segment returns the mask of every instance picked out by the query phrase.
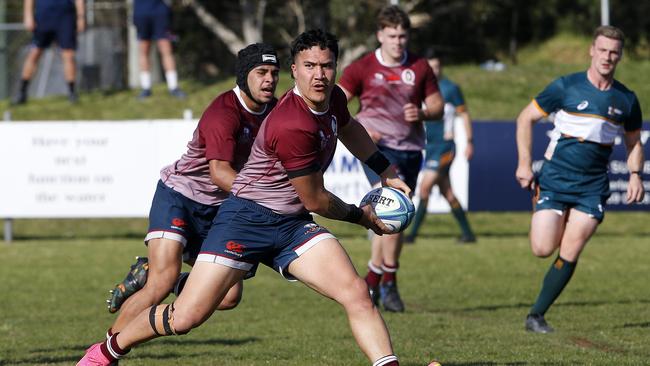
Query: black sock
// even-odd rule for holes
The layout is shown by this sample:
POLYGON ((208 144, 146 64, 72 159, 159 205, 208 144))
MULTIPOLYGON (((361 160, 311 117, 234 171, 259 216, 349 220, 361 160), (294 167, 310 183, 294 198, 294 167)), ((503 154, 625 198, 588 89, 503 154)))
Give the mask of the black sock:
POLYGON ((21 82, 20 91, 21 95, 26 95, 29 86, 30 80, 28 79, 22 79, 21 82))
POLYGON ((75 93, 75 83, 73 80, 72 82, 68 82, 68 84, 69 94, 72 95, 75 93))

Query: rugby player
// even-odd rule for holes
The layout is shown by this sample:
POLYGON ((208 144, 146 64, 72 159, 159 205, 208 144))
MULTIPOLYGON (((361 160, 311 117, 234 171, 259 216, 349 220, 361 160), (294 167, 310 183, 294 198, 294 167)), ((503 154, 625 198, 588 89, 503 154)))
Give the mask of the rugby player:
POLYGON ((310 211, 325 217, 359 224, 380 234, 390 231, 378 218, 370 205, 359 207, 346 203, 324 188, 323 175, 333 157, 338 137, 355 156, 370 165, 387 185, 411 193, 407 185, 398 178, 388 160, 379 152, 366 132, 349 114, 345 95, 335 84, 338 43, 335 37, 318 29, 300 34, 291 44, 292 61, 291 68, 295 86, 284 95, 263 123, 255 140, 249 159, 234 181, 230 197, 224 202, 203 246, 183 291, 173 304, 152 307, 144 311, 120 333, 90 347, 78 365, 107 365, 126 354, 132 346, 160 336, 185 334, 208 319, 228 290, 261 262, 271 267, 285 277, 299 280, 314 290, 342 305, 357 343, 374 366, 398 365, 385 324, 378 310, 371 302, 366 284, 357 274, 344 248, 328 230, 313 221, 310 211))
POLYGON ((460 226, 462 233, 457 242, 462 243, 474 243, 477 239, 472 231, 463 209, 456 197, 452 188, 449 173, 450 168, 455 156, 456 148, 454 140, 454 120, 458 116, 463 120, 467 141, 465 156, 468 161, 473 157, 473 146, 471 119, 460 87, 450 80, 442 75, 442 64, 440 58, 432 53, 427 56, 427 61, 432 69, 438 81, 438 87, 445 102, 444 115, 441 120, 426 121, 425 125, 426 135, 425 162, 420 183, 419 194, 420 199, 410 231, 404 240, 407 244, 415 241, 419 230, 426 216, 429 196, 434 185, 438 186, 441 194, 450 205, 452 214, 460 226))
MULTIPOLYGON (((217 97, 208 107, 201 118, 185 153, 179 160, 163 168, 151 206, 149 229, 145 239, 148 249, 148 258, 139 258, 123 282, 117 285, 109 302, 109 311, 114 312, 121 308, 119 315, 108 332, 107 336, 120 331, 140 313, 164 300, 172 290, 178 296, 187 277, 179 274, 183 261, 193 265, 201 246, 223 201, 227 198, 237 171, 241 169, 247 158, 262 121, 277 103, 274 94, 279 78, 279 61, 273 46, 256 42, 239 51, 236 64, 237 76, 237 86, 217 97)), ((242 281, 235 282, 224 300, 219 303, 218 309, 223 310, 234 308, 240 301, 243 287, 242 281)))
POLYGON ((78 98, 75 90, 76 74, 76 66, 75 55, 77 44, 77 32, 85 31, 85 0, 70 1, 52 0, 24 0, 24 22, 25 28, 33 33, 32 44, 23 66, 19 91, 12 102, 14 104, 25 104, 28 99, 28 89, 30 81, 37 69, 39 60, 45 50, 55 41, 61 50, 65 80, 68 86, 68 98, 71 103, 75 103, 78 98))
POLYGON ((138 58, 140 70, 140 79, 141 91, 137 99, 146 99, 152 95, 152 90, 150 51, 152 41, 155 41, 158 51, 160 54, 165 75, 165 79, 171 96, 181 99, 185 98, 186 94, 178 87, 178 78, 171 40, 171 9, 166 0, 133 0, 133 23, 136 28, 139 49, 138 58))
MULTIPOLYGON (((407 14, 397 6, 390 6, 382 9, 377 18, 377 38, 380 44, 379 48, 349 65, 343 72, 339 84, 344 91, 348 100, 358 95, 361 109, 356 117, 366 129, 379 148, 398 169, 399 176, 414 190, 416 186, 418 174, 422 163, 422 152, 425 142, 425 134, 422 121, 441 118, 444 104, 437 87, 435 76, 424 58, 416 56, 407 50, 409 37, 410 21, 407 14)), ((397 275, 403 235, 400 233, 373 237, 371 253, 366 278, 374 302, 378 305, 380 299, 386 311, 403 312, 404 306, 397 288, 397 275)), ((364 165, 364 170, 371 186, 378 186, 380 181, 378 176, 364 165)))
POLYGON ((518 116, 516 137, 519 157, 516 178, 523 189, 536 189, 530 233, 530 241, 533 254, 539 257, 550 257, 559 247, 559 252, 545 276, 541 290, 525 321, 525 328, 530 332, 547 333, 554 331, 545 321, 545 314, 568 283, 575 270, 580 254, 604 217, 604 206, 610 194, 607 171, 609 158, 616 138, 622 133, 627 152, 627 164, 630 174, 626 197, 628 203, 641 202, 645 196, 641 178, 644 156, 640 136, 642 117, 638 99, 634 93, 614 78, 615 70, 623 55, 624 35, 620 29, 610 26, 601 26, 595 30, 590 48, 591 63, 588 70, 560 77, 547 86, 518 116), (532 124, 555 111, 554 128, 539 177, 535 177, 531 166, 532 124))

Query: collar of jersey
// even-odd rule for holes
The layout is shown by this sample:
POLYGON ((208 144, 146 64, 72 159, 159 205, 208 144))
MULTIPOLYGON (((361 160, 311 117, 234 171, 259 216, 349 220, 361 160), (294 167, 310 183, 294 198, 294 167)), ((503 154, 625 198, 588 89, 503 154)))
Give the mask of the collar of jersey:
POLYGON ((294 86, 293 91, 293 93, 299 96, 303 101, 308 108, 313 114, 320 115, 326 114, 329 110, 329 104, 328 107, 325 111, 322 112, 316 111, 310 108, 304 100, 304 99, 297 87, 298 86, 294 86))
POLYGON ((408 55, 407 51, 404 51, 403 54, 402 58, 398 64, 394 65, 390 65, 386 63, 381 54, 381 50, 382 49, 378 48, 375 51, 375 56, 377 60, 382 66, 389 67, 396 67, 404 65, 407 59, 408 55))
POLYGON ((250 113, 254 115, 261 115, 265 113, 268 106, 267 104, 264 104, 264 108, 259 112, 256 112, 250 109, 246 104, 242 97, 241 98, 240 90, 239 86, 235 86, 232 90, 236 95, 239 102, 244 109, 250 113))

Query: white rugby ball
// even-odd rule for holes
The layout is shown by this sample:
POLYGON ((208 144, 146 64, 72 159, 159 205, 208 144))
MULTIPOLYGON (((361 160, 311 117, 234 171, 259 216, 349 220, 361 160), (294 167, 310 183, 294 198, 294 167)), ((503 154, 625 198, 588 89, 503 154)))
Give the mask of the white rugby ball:
POLYGON ((401 191, 390 187, 380 187, 372 190, 365 195, 362 199, 360 205, 370 204, 374 208, 377 215, 388 228, 394 233, 399 233, 406 229, 412 220, 415 210, 413 203, 408 196, 401 191))

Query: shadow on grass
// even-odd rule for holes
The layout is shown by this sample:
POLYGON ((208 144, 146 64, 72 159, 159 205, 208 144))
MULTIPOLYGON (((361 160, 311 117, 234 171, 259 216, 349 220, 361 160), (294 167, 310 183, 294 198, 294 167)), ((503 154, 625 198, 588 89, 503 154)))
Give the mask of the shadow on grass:
POLYGON ((650 328, 650 322, 646 322, 642 323, 627 323, 622 326, 622 328, 650 328))
MULTIPOLYGON (((28 351, 31 355, 24 359, 19 359, 8 361, 0 360, 0 366, 8 365, 29 364, 68 363, 72 363, 77 361, 82 357, 84 352, 89 346, 89 344, 74 345, 35 349, 28 351), (58 357, 33 355, 43 353, 48 354, 57 351, 64 351, 73 353, 73 356, 62 356, 58 357)), ((253 337, 246 337, 248 338, 234 339, 217 338, 205 339, 177 339, 169 338, 158 341, 152 344, 144 344, 137 347, 143 351, 138 353, 138 358, 165 359, 193 356, 203 356, 201 354, 188 355, 185 351, 181 354, 172 352, 162 354, 157 351, 155 354, 147 351, 150 346, 154 346, 158 344, 162 344, 176 346, 219 345, 226 346, 238 346, 259 341, 259 338, 253 337)))
MULTIPOLYGON (((445 308, 432 310, 414 303, 409 303, 408 305, 417 311, 421 312, 438 313, 466 313, 486 311, 494 311, 506 309, 513 309, 528 308, 532 306, 532 303, 523 303, 504 304, 486 305, 473 307, 459 308, 445 308)), ((642 304, 650 304, 650 299, 638 299, 636 300, 602 301, 581 301, 563 302, 552 305, 554 307, 563 307, 567 306, 576 307, 597 306, 606 305, 619 305, 642 304)), ((627 324, 622 327, 650 327, 650 322, 645 323, 633 324, 627 324)))

